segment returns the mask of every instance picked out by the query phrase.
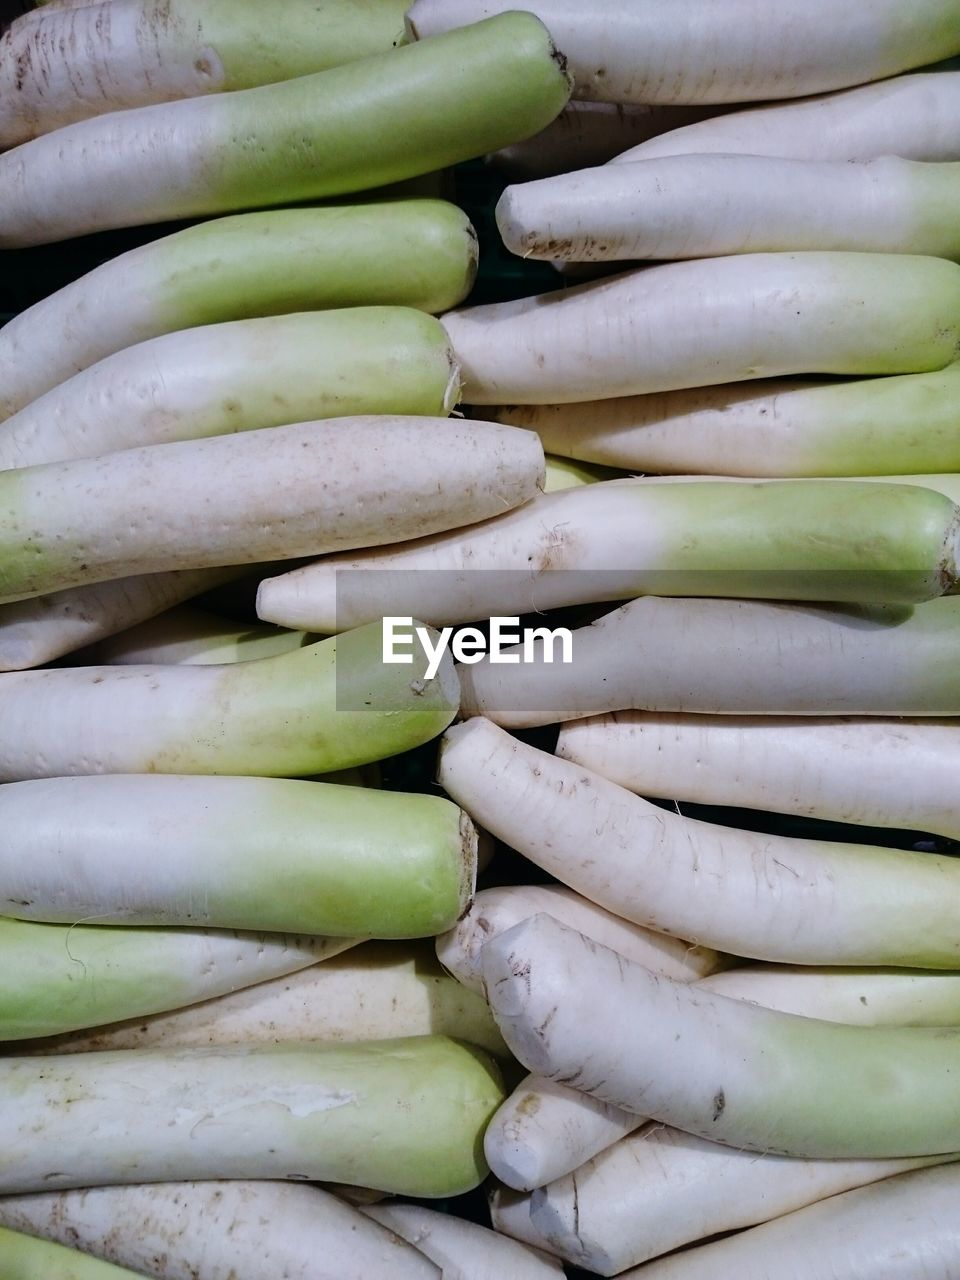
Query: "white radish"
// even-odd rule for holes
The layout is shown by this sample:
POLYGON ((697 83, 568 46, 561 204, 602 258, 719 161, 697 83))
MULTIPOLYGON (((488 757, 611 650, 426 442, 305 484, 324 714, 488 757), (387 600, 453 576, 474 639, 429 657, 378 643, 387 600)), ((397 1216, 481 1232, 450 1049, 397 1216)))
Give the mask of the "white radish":
POLYGON ((0 44, 0 148, 5 148, 73 122, 110 111, 253 86, 300 76, 391 49, 403 42, 404 0, 367 0, 360 22, 350 2, 318 5, 311 0, 293 0, 285 5, 283 23, 264 23, 262 9, 252 0, 228 0, 215 3, 189 0, 90 0, 84 4, 50 6, 14 21, 0 44))
MULTIPOLYGON (((958 510, 946 496, 914 486, 812 480, 759 483, 677 482, 628 479, 594 484, 543 496, 481 524, 396 546, 330 556, 260 584, 256 606, 261 620, 326 633, 386 617, 418 616, 436 626, 541 612, 558 607, 651 595, 752 597, 765 599, 906 602, 929 599, 951 589, 956 573, 958 510)), ((496 678, 521 684, 542 670, 541 661, 496 666, 496 678)), ((578 680, 587 670, 576 646, 572 662, 554 662, 551 680, 578 680)), ((613 686, 599 684, 590 670, 590 687, 598 701, 609 697, 613 686)), ((634 668, 632 653, 619 651, 616 661, 634 668)), ((532 704, 513 701, 510 708, 529 712, 532 704)), ((473 671, 490 671, 486 658, 473 671)))
POLYGON ((420 1206, 387 1201, 362 1207, 363 1215, 400 1236, 440 1267, 445 1280, 539 1280, 564 1276, 564 1271, 561 1263, 476 1223, 420 1206))
POLYGON ((736 1150, 657 1124, 631 1135, 569 1176, 537 1191, 528 1199, 531 1224, 566 1261, 607 1277, 712 1235, 755 1225, 855 1188, 901 1174, 919 1166, 942 1163, 944 1156, 895 1160, 803 1160, 736 1150))
POLYGON ((10 416, 45 392, 115 352, 166 333, 233 320, 354 306, 398 305, 439 312, 455 305, 468 293, 476 270, 477 236, 465 215, 452 204, 432 198, 316 208, 275 210, 210 220, 140 246, 108 261, 11 319, 0 331, 0 419, 10 416))
POLYGON ((544 915, 518 924, 484 948, 484 971, 494 1013, 511 1051, 530 1069, 698 1136, 742 1150, 820 1159, 880 1159, 949 1154, 960 1150, 957 1106, 960 1029, 850 1026, 771 1011, 655 975, 544 915))
POLYGON ((3 673, 0 677, 0 781, 79 774, 168 773, 303 777, 382 760, 430 740, 453 720, 459 702, 458 680, 450 656, 444 655, 436 679, 425 681, 426 659, 416 654, 414 666, 383 664, 381 627, 377 625, 270 658, 220 666, 164 666, 98 667, 3 673))
POLYGON ((560 111, 570 95, 570 77, 544 26, 530 13, 511 12, 445 35, 313 74, 249 89, 114 112, 66 126, 0 154, 0 247, 9 248, 48 243, 101 230, 337 197, 405 180, 475 157, 538 131, 560 111))
POLYGON ((614 469, 580 463, 563 457, 546 456, 546 469, 544 487, 544 492, 553 492, 615 478, 621 478, 614 469))
POLYGON ((233 1046, 216 1049, 97 1053, 0 1060, 0 1194, 182 1180, 253 1179, 349 1182, 399 1194, 442 1198, 472 1190, 486 1176, 479 1141, 489 1116, 503 1098, 495 1062, 477 1049, 439 1035, 352 1045, 233 1046))
MULTIPOLYGON (((276 1043, 299 1041, 354 1042, 439 1033, 470 1042, 501 1058, 509 1056, 485 1000, 443 973, 432 951, 432 944, 367 943, 355 949, 352 956, 312 964, 291 975, 259 982, 253 987, 151 1017, 143 1017, 68 1036, 61 1035, 42 1044, 16 1045, 16 1052, 69 1053, 122 1049, 209 1047, 227 1044, 276 1043)), ((323 939, 316 947, 335 948, 335 939, 323 939)))
POLYGON ((206 569, 150 574, 68 589, 0 607, 0 672, 17 671, 37 667, 161 614, 185 600, 204 592, 239 574, 240 570, 206 569))
POLYGON ((184 606, 169 610, 152 619, 123 631, 75 657, 83 665, 213 665, 264 658, 300 649, 311 641, 307 633, 252 623, 241 623, 195 607, 184 606))
POLYGON ((458 379, 444 332, 438 321, 412 309, 378 307, 345 309, 230 322, 167 334, 116 353, 51 390, 0 424, 0 470, 96 456, 119 450, 331 418, 379 414, 443 416, 458 402, 458 379))
POLYGON ((556 1254, 555 1250, 543 1234, 536 1229, 530 1217, 531 1194, 515 1191, 492 1180, 487 1197, 492 1225, 496 1231, 546 1252, 556 1254))
POLYGON ((491 665, 486 659, 472 666, 460 666, 463 715, 482 715, 508 726, 549 724, 628 709, 665 713, 720 713, 733 715, 931 717, 960 715, 960 683, 955 672, 960 643, 960 599, 950 596, 910 607, 873 605, 849 607, 706 599, 664 599, 650 596, 634 601, 573 632, 573 664, 491 665))
POLYGON ((507 249, 523 257, 580 262, 698 258, 735 254, 806 250, 857 251, 916 254, 960 259, 960 233, 952 214, 960 200, 960 163, 934 165, 887 156, 864 164, 719 154, 669 156, 608 165, 508 187, 497 204, 496 221, 507 249))
POLYGON ((960 841, 960 807, 953 789, 960 767, 960 722, 953 720, 908 720, 711 716, 622 712, 567 723, 561 731, 556 754, 639 794, 710 805, 727 805, 871 826, 929 831, 960 841))
POLYGON ((565 291, 456 310, 442 318, 461 368, 464 400, 469 404, 550 403, 585 401, 801 373, 892 374, 941 370, 960 356, 960 265, 929 257, 862 253, 799 252, 747 254, 664 264, 619 274, 565 291))
POLYGON ((945 70, 906 75, 801 101, 760 106, 694 123, 644 142, 622 153, 618 162, 672 155, 732 153, 803 159, 862 161, 893 155, 920 161, 960 161, 960 141, 955 124, 960 106, 960 70, 945 70))
MULTIPOLYGON (((954 0, 916 0, 907 10, 892 0, 837 10, 824 0, 784 0, 772 10, 761 0, 734 0, 718 7, 707 0, 649 0, 641 6, 624 6, 616 0, 597 0, 587 9, 573 0, 532 0, 531 8, 546 23, 569 58, 578 97, 618 103, 716 103, 800 97, 829 89, 878 79, 960 53, 960 9, 954 0)), ((414 0, 407 22, 416 36, 429 36, 510 8, 513 0, 414 0)))
POLYGON ((0 1227, 0 1253, 8 1280, 32 1280, 40 1275, 46 1280, 134 1280, 134 1273, 100 1260, 79 1254, 76 1250, 41 1240, 30 1234, 22 1234, 0 1227))
POLYGON ((289 1183, 236 1181, 137 1185, 0 1197, 0 1220, 51 1240, 69 1243, 87 1252, 137 1269, 137 1273, 166 1280, 262 1280, 265 1272, 289 1280, 367 1280, 376 1275, 398 1280, 439 1280, 440 1271, 423 1255, 320 1188, 289 1183))
MULTIPOLYGON (((639 924, 746 957, 803 964, 880 965, 943 969, 957 968, 960 951, 960 912, 951 886, 960 879, 960 864, 950 857, 741 831, 681 817, 655 806, 588 771, 514 739, 488 721, 475 719, 447 731, 441 755, 440 782, 449 795, 494 835, 585 896, 639 924)), ((496 1003, 486 975, 486 954, 498 941, 493 938, 481 953, 488 999, 496 1003)))
POLYGON ((719 1276, 735 1276, 740 1280, 850 1280, 913 1280, 921 1276, 947 1280, 960 1268, 960 1232, 955 1209, 960 1195, 960 1168, 951 1165, 908 1173, 828 1199, 726 1240, 710 1243, 625 1273, 622 1280, 715 1280, 719 1276))
POLYGON ((431 936, 452 926, 470 901, 474 892, 476 836, 471 823, 456 807, 440 797, 279 778, 174 777, 157 774, 45 778, 0 787, 0 912, 18 918, 49 922, 202 926, 352 937, 410 938, 431 936))
POLYGON ((960 363, 940 371, 891 377, 827 382, 779 379, 601 400, 583 404, 513 405, 488 411, 489 418, 537 431, 547 451, 575 459, 643 472, 786 476, 881 474, 960 470, 960 409, 960 363))
POLYGON ((2 918, 0 926, 0 1041, 19 1041, 98 1026, 122 1018, 136 1018, 214 998, 306 968, 356 945, 353 939, 219 932, 210 930, 107 928, 92 924, 62 926, 2 918))
POLYGON ((530 916, 545 913, 646 967, 681 981, 696 981, 722 966, 722 958, 713 951, 644 929, 606 910, 562 885, 511 885, 484 889, 477 894, 469 908, 453 929, 437 938, 436 952, 440 962, 462 985, 479 994, 483 994, 481 963, 482 948, 486 941, 530 916))
POLYGON ((543 453, 537 437, 504 427, 444 418, 381 415, 332 419, 118 451, 97 457, 0 472, 0 603, 140 573, 282 559, 415 537, 490 516, 532 497, 543 480, 543 453), (410 455, 430 462, 410 467, 410 455))

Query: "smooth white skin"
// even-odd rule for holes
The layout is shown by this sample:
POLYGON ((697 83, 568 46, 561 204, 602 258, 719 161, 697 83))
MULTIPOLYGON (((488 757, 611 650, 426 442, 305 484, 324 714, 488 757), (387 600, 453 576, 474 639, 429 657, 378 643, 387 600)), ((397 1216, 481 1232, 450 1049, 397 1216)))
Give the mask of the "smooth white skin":
POLYGON ((854 1025, 951 1026, 960 1023, 960 974, 952 972, 921 972, 893 969, 865 969, 855 970, 768 965, 746 965, 701 979, 702 990, 743 1000, 783 1012, 854 1025))
POLYGON ((487 1200, 493 1225, 495 1231, 554 1255, 556 1250, 532 1222, 530 1215, 531 1194, 515 1191, 492 1180, 487 1200))
POLYGON ((375 1276, 412 1280, 439 1280, 440 1270, 423 1255, 322 1188, 279 1182, 224 1182, 152 1184, 0 1197, 0 1223, 81 1249, 161 1280, 262 1280, 266 1274, 289 1280, 369 1280, 375 1276))
POLYGON ((518 1191, 529 1191, 547 1184, 577 1169, 587 1161, 645 1123, 643 1119, 631 1113, 538 1075, 527 1076, 495 1114, 485 1132, 484 1151, 492 1172, 507 1186, 518 1191))
POLYGON ((481 961, 482 947, 486 941, 530 916, 545 913, 646 967, 680 981, 696 981, 722 966, 723 960, 717 953, 637 926, 606 910, 564 886, 554 885, 511 885, 485 889, 477 893, 469 909, 453 929, 436 938, 436 952, 440 962, 460 983, 478 994, 484 994, 481 961))
POLYGON ((561 1263, 476 1223, 417 1205, 386 1201, 360 1209, 362 1214, 392 1231, 414 1246, 440 1267, 444 1280, 544 1280, 565 1274, 561 1263))
POLYGON ((624 1273, 623 1280, 716 1280, 720 1276, 736 1276, 739 1280, 847 1280, 951 1280, 960 1266, 960 1227, 955 1209, 960 1186, 960 1169, 955 1164, 913 1172, 831 1198, 741 1234, 624 1273))
MULTIPOLYGON (((587 9, 575 0, 535 0, 530 4, 570 60, 577 97, 629 103, 735 102, 801 96, 879 78, 960 53, 960 40, 950 40, 945 29, 949 13, 960 14, 953 0, 914 0, 907 23, 898 0, 875 0, 870 6, 836 9, 826 0, 785 0, 772 11, 760 0, 738 0, 719 9, 704 0, 650 0, 642 6, 625 6, 616 0, 597 0, 587 9)), ((510 9, 514 0, 415 0, 407 19, 417 37, 425 37, 510 9)))
POLYGON ((346 956, 316 964, 306 957, 299 972, 159 1016, 139 1018, 89 1032, 61 1036, 27 1047, 18 1045, 17 1052, 70 1053, 120 1049, 195 1048, 248 1043, 275 1044, 300 1041, 357 1042, 440 1033, 468 1041, 500 1057, 509 1056, 486 1002, 441 971, 430 942, 418 943, 365 943, 346 956))
POLYGON ((739 1151, 660 1125, 651 1125, 626 1138, 576 1171, 528 1197, 530 1223, 565 1260, 607 1277, 709 1236, 769 1220, 839 1193, 940 1161, 944 1157, 875 1161, 839 1160, 803 1160, 739 1151))
POLYGON ((960 336, 960 266, 937 259, 888 254, 880 273, 873 254, 792 252, 744 254, 662 264, 625 272, 564 291, 448 312, 442 319, 461 367, 464 402, 475 405, 578 402, 803 373, 850 374, 895 374, 940 369, 957 359, 960 336))
POLYGON ((626 711, 566 723, 562 728, 555 753, 639 794, 713 805, 727 805, 874 826, 921 830, 960 840, 960 808, 954 790, 960 771, 960 724, 955 720, 902 720, 759 716, 704 716, 626 711))
POLYGON ((332 419, 120 451, 92 458, 5 473, 18 484, 16 510, 0 516, 7 545, 22 537, 27 557, 45 547, 50 562, 5 591, 0 576, 0 603, 133 574, 291 558, 421 536, 488 517, 532 498, 544 480, 543 452, 537 436, 510 428, 444 418, 378 415, 332 419), (410 467, 410 458, 431 459, 426 467, 410 467))
POLYGON ((496 221, 506 247, 518 256, 579 262, 703 258, 729 254, 808 250, 828 250, 920 254, 949 258, 960 257, 960 231, 949 213, 960 198, 960 164, 925 165, 891 156, 855 166, 843 161, 811 161, 740 155, 670 156, 599 167, 507 187, 497 204, 496 221))
POLYGON ((958 866, 947 857, 741 831, 684 818, 651 804, 584 769, 518 741, 488 721, 475 718, 446 731, 438 773, 442 787, 485 829, 578 892, 634 922, 741 956, 803 964, 888 965, 954 969, 960 954, 958 906, 950 886, 958 866))
POLYGON ((891 155, 919 161, 960 161, 960 137, 955 126, 960 108, 960 71, 945 71, 901 76, 801 102, 756 107, 685 126, 628 149, 616 159, 621 162, 671 155, 732 153, 804 159, 863 161, 891 155))
POLYGON ((753 601, 647 598, 635 600, 573 634, 574 663, 566 666, 542 664, 493 665, 486 661, 459 669, 462 685, 462 715, 482 715, 511 728, 554 723, 629 709, 657 712, 787 715, 928 716, 960 715, 960 698, 944 677, 952 670, 956 628, 960 625, 960 600, 949 596, 904 610, 896 607, 849 608, 753 601))
POLYGON ((149 574, 68 589, 19 602, 0 606, 0 672, 18 671, 40 666, 160 614, 186 600, 218 585, 236 575, 239 571, 208 569, 149 574))

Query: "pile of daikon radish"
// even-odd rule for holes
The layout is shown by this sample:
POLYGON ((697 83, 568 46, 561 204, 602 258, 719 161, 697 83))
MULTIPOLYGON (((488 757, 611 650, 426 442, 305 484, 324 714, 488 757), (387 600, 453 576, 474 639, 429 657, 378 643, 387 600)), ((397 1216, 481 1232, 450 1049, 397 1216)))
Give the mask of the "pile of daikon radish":
POLYGON ((11 24, 0 45, 0 249, 47 244, 115 228, 190 220, 82 276, 0 328, 0 1272, 17 1280, 406 1280, 534 1280, 564 1273, 667 1280, 909 1280, 960 1275, 960 864, 949 854, 960 825, 960 245, 960 0, 827 5, 824 0, 537 0, 521 13, 499 0, 300 0, 53 0, 11 24), (478 238, 450 196, 449 167, 483 155, 510 176, 496 219, 508 250, 552 262, 570 279, 551 294, 471 307, 478 238), (552 661, 547 639, 511 656, 386 662, 383 619, 406 618, 436 645, 464 625, 523 618, 571 626, 572 662, 552 661), (781 814, 748 831, 683 816, 685 802, 781 814), (827 839, 765 833, 796 818, 851 824, 827 839), (459 1196, 489 1190, 490 1226, 459 1196), (439 781, 401 790, 429 757, 439 781), (857 838, 856 825, 891 829, 883 847, 857 838))

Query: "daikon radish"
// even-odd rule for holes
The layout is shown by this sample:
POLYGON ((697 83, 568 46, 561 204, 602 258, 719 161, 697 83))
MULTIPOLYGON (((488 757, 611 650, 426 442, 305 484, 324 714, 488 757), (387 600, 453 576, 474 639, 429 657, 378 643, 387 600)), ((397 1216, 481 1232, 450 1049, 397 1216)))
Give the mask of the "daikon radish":
POLYGON ((123 665, 166 664, 215 665, 274 656, 303 648, 312 639, 305 633, 253 623, 243 624, 194 607, 184 606, 170 610, 101 642, 78 657, 84 659, 82 665, 123 665))
POLYGON ((8 1280, 33 1280, 41 1276, 46 1280, 134 1280, 135 1273, 101 1260, 80 1254, 74 1249, 47 1242, 29 1234, 23 1234, 0 1227, 0 1254, 8 1280))

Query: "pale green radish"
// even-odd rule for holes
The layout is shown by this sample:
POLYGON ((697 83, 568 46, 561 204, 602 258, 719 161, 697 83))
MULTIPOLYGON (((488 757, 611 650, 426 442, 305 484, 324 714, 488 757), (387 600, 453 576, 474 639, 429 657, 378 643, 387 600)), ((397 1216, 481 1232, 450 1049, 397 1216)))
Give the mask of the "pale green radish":
MULTIPOLYGON (((568 56, 578 97, 616 103, 717 103, 801 97, 826 90, 879 79, 960 53, 960 7, 955 0, 921 0, 906 9, 894 0, 875 0, 870 6, 838 10, 822 0, 790 0, 771 9, 761 0, 736 0, 719 7, 704 0, 651 0, 640 6, 624 6, 616 0, 598 0, 588 9, 571 0, 533 0, 530 7, 546 23, 568 56)), ((429 36, 510 8, 512 0, 414 0, 407 22, 415 36, 429 36)))
POLYGON ((374 414, 445 416, 458 401, 459 383, 446 335, 438 320, 412 309, 370 307, 236 321, 166 334, 116 353, 47 392, 0 425, 0 470, 96 456, 119 450, 325 419, 374 414))
POLYGON ((232 1181, 138 1185, 0 1197, 0 1219, 52 1240, 70 1240, 74 1246, 162 1280, 261 1280, 265 1274, 283 1276, 285 1280, 369 1280, 377 1275, 396 1280, 439 1280, 440 1272, 427 1258, 323 1189, 290 1183, 232 1181))
POLYGON ((639 794, 710 805, 728 805, 849 823, 929 831, 960 841, 960 805, 953 789, 960 767, 960 721, 948 719, 905 719, 695 715, 624 711, 565 723, 560 734, 556 754, 639 794))
POLYGON ((49 8, 43 15, 29 14, 11 24, 0 46, 0 147, 8 147, 89 116, 177 99, 246 88, 301 76, 395 48, 404 42, 404 0, 366 0, 359 8, 351 2, 298 0, 285 4, 283 22, 265 22, 262 7, 246 0, 108 0, 49 8))
MULTIPOLYGON (((445 791, 488 831, 577 892, 637 924, 745 957, 818 965, 880 965, 947 970, 957 968, 960 955, 960 910, 954 888, 960 880, 960 864, 950 857, 877 847, 743 831, 695 820, 661 809, 587 770, 514 739, 488 721, 475 718, 446 732, 438 776, 445 791)), ((481 952, 488 999, 493 1000, 484 958, 496 939, 481 952)), ((521 1058, 531 1071, 542 1068, 521 1058)), ((577 1080, 556 1079, 579 1088, 577 1080)))
POLYGON ((892 155, 920 161, 960 161, 960 142, 955 125, 960 104, 960 70, 907 74, 803 101, 760 106, 697 122, 644 142, 620 154, 618 162, 672 155, 732 153, 806 159, 861 161, 892 155))
POLYGON ((438 1035, 352 1045, 233 1046, 216 1049, 96 1053, 0 1060, 0 1190, 3 1194, 134 1183, 222 1179, 340 1181, 411 1196, 445 1197, 471 1190, 485 1177, 480 1138, 486 1123, 504 1095, 495 1062, 477 1048, 438 1035))
POLYGON ((698 258, 733 254, 804 250, 870 251, 960 258, 960 232, 953 214, 960 200, 960 163, 934 164, 887 157, 856 165, 837 160, 806 160, 721 154, 667 156, 593 168, 507 187, 496 206, 496 221, 506 247, 522 257, 579 262, 698 258))
POLYGON ((442 1213, 419 1205, 385 1201, 378 1204, 363 1206, 360 1213, 397 1234, 439 1266, 445 1280, 540 1280, 565 1275, 561 1263, 476 1223, 448 1213, 442 1213))
POLYGON ((909 255, 809 251, 793 253, 755 253, 663 264, 618 274, 565 291, 453 311, 442 318, 461 368, 464 400, 470 404, 577 402, 801 373, 842 374, 899 374, 940 370, 960 357, 960 265, 935 258, 909 255))
POLYGON ((441 964, 463 986, 478 994, 484 994, 481 967, 482 948, 486 941, 525 918, 543 912, 647 967, 682 981, 695 981, 721 967, 724 961, 716 952, 637 926, 561 885, 531 885, 515 884, 484 889, 477 893, 467 911, 451 930, 436 939, 436 953, 441 964))
POLYGON ((517 925, 486 946, 482 965, 494 1013, 510 1049, 528 1068, 695 1135, 742 1150, 807 1158, 868 1160, 948 1154, 960 1150, 957 1104, 960 1028, 858 1027, 784 1014, 706 992, 654 974, 542 914, 517 925))
POLYGON ((52 242, 98 230, 340 196, 429 173, 526 137, 543 127, 560 111, 570 95, 570 79, 546 29, 532 14, 512 12, 434 39, 278 84, 121 111, 70 125, 0 155, 0 248, 52 242))
POLYGON ((101 1260, 80 1253, 73 1249, 4 1228, 0 1228, 0 1252, 5 1280, 72 1280, 134 1280, 136 1273, 101 1260))
POLYGON ((375 625, 271 658, 220 666, 171 666, 95 667, 6 673, 0 676, 0 781, 79 774, 143 773, 206 774, 302 777, 381 760, 427 742, 445 728, 457 713, 460 688, 450 655, 446 655, 435 680, 425 681, 426 659, 416 654, 414 666, 383 664, 381 626, 375 625))
POLYGON ((751 601, 643 597, 572 633, 573 664, 492 665, 485 659, 472 667, 460 666, 463 714, 479 714, 514 728, 579 719, 619 710, 742 715, 932 717, 960 715, 960 684, 956 664, 960 639, 960 599, 950 596, 911 607, 882 606, 838 607, 751 601))
POLYGON ((774 965, 743 965, 704 977, 703 989, 792 1014, 857 1025, 960 1026, 960 973, 932 971, 924 972, 894 969, 856 969, 810 968, 774 965))
POLYGON ((741 1151, 661 1125, 651 1125, 624 1139, 576 1171, 527 1197, 531 1225, 564 1260, 607 1277, 710 1236, 751 1226, 858 1187, 877 1182, 927 1164, 942 1164, 944 1156, 875 1160, 807 1160, 741 1151))
POLYGON ((547 451, 591 463, 653 473, 707 473, 752 476, 839 476, 960 470, 960 363, 942 370, 923 374, 826 382, 780 379, 735 385, 721 385, 594 401, 586 404, 512 405, 488 411, 489 418, 537 431, 547 451))
POLYGON ((0 672, 17 671, 40 666, 153 617, 240 574, 240 570, 205 569, 150 574, 68 589, 19 602, 0 606, 0 672))
POLYGON ((250 213, 203 222, 129 251, 101 265, 13 318, 0 331, 0 419, 5 419, 53 387, 117 351, 169 332, 232 320, 353 306, 400 305, 436 313, 457 304, 468 294, 476 271, 477 237, 466 216, 453 205, 433 198, 250 213))
MULTIPOLYGON (((326 633, 378 618, 415 615, 437 625, 538 612, 566 605, 625 599, 643 594, 892 603, 924 600, 954 589, 959 511, 949 499, 922 487, 824 481, 661 483, 626 478, 543 495, 487 522, 401 545, 327 557, 261 583, 256 606, 261 620, 326 633)), ((497 668, 493 678, 523 683, 543 670, 541 662, 497 668)), ((575 680, 586 670, 575 650, 572 663, 553 663, 551 681, 575 680)), ((612 687, 592 683, 593 694, 610 710, 612 687)), ((471 679, 486 679, 490 664, 486 658, 471 672, 471 679)), ((633 666, 630 652, 619 652, 616 662, 633 666)), ((513 701, 514 710, 531 709, 513 701)))
POLYGON ((920 1275, 948 1279, 960 1268, 960 1230, 957 1225, 956 1204, 960 1189, 960 1168, 950 1165, 905 1174, 828 1199, 725 1240, 709 1243, 625 1273, 622 1280, 715 1280, 719 1276, 734 1275, 743 1280, 845 1280, 913 1280, 920 1275))
POLYGON ((57 925, 0 918, 0 1043, 54 1035, 190 1005, 309 967, 356 944, 350 939, 241 933, 191 929, 105 928, 95 924, 57 925))
POLYGON ((305 422, 223 436, 125 449, 100 456, 0 472, 0 603, 135 574, 287 559, 416 537, 488 517, 525 501, 539 490, 543 477, 543 452, 536 436, 503 426, 436 417, 370 415, 305 422))
MULTIPOLYGON (((441 969, 430 944, 369 942, 353 950, 351 955, 302 968, 300 972, 269 979, 248 988, 154 1016, 141 1017, 14 1048, 17 1053, 71 1053, 118 1049, 175 1048, 292 1041, 362 1041, 441 1033, 472 1043, 500 1058, 509 1056, 484 998, 467 989, 441 969)), ((322 939, 324 945, 334 947, 334 939, 322 939)))
POLYGON ((241 623, 195 607, 183 606, 170 610, 107 639, 75 657, 83 665, 125 665, 164 664, 215 665, 269 657, 297 650, 312 642, 306 633, 254 623, 241 623))
POLYGON ((106 775, 31 780, 0 787, 0 913, 23 919, 68 923, 206 926, 353 937, 412 938, 432 936, 454 924, 473 897, 476 872, 476 832, 459 808, 440 797, 279 778, 106 775))
POLYGON ((616 477, 618 473, 612 469, 578 462, 562 457, 547 456, 544 492, 553 492, 596 482, 616 477))

